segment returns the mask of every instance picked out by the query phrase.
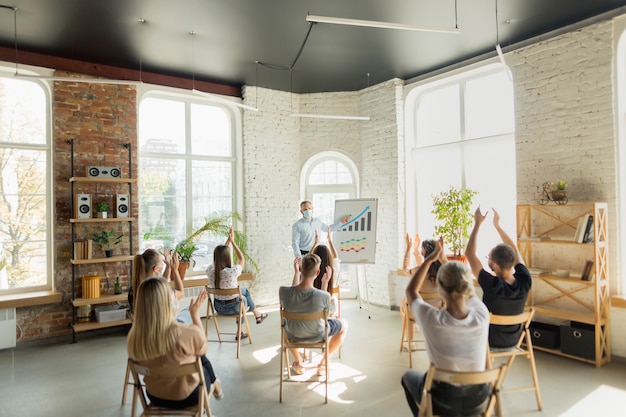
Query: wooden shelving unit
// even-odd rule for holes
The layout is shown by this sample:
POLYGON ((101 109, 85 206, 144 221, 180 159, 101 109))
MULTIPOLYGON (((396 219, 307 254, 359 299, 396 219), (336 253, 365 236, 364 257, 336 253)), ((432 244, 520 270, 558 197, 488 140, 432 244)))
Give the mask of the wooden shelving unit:
POLYGON ((595 341, 595 359, 591 360, 565 353, 558 349, 551 349, 535 346, 535 349, 545 351, 594 364, 598 367, 611 361, 610 342, 610 300, 608 270, 607 203, 597 202, 585 204, 550 205, 517 205, 517 223, 518 247, 528 266, 547 270, 564 269, 570 271, 570 277, 558 277, 551 273, 533 277, 533 286, 528 303, 535 308, 537 321, 542 321, 541 317, 559 321, 573 321, 593 326, 595 341), (579 243, 574 241, 578 220, 588 214, 593 215, 593 243, 579 243), (586 260, 594 261, 593 274, 590 281, 581 280, 580 276, 586 260))
MULTIPOLYGON (((76 333, 93 330, 130 324, 132 321, 128 312, 123 320, 119 320, 99 323, 92 319, 87 322, 78 322, 77 317, 77 308, 84 306, 90 306, 123 302, 127 301, 128 293, 109 295, 102 295, 98 298, 83 298, 77 296, 76 283, 80 266, 87 265, 125 262, 129 264, 129 277, 132 273, 133 249, 133 239, 132 228, 136 218, 130 216, 132 205, 133 187, 138 181, 133 178, 114 178, 80 177, 74 176, 74 141, 69 139, 68 143, 71 147, 71 167, 72 173, 69 181, 71 186, 72 202, 72 213, 75 213, 74 206, 75 202, 75 184, 80 184, 88 186, 101 184, 115 186, 128 186, 128 195, 129 217, 121 218, 74 218, 68 219, 71 225, 72 249, 78 235, 77 227, 90 224, 117 224, 128 223, 129 254, 109 257, 102 257, 87 259, 75 259, 73 251, 70 261, 72 268, 72 301, 73 311, 71 327, 72 331, 72 342, 76 342, 76 333)), ((121 145, 128 151, 128 172, 132 174, 132 158, 130 144, 121 145)))

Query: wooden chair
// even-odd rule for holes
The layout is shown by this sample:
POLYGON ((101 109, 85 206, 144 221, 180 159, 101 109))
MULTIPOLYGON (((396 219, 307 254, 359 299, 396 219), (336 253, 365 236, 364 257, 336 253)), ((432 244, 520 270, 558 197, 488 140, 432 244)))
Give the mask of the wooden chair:
POLYGON ((247 308, 245 304, 239 287, 228 289, 218 289, 205 286, 206 291, 209 296, 207 303, 206 326, 205 331, 208 340, 209 328, 210 322, 213 322, 215 327, 218 339, 211 341, 226 342, 232 342, 237 343, 237 359, 240 355, 242 328, 242 322, 245 323, 245 328, 248 335, 248 340, 251 345, 253 343, 247 316, 247 308), (237 315, 226 315, 218 313, 214 307, 215 295, 235 295, 239 296, 239 307, 237 315), (218 316, 237 317, 237 332, 222 332, 219 327, 218 320, 218 316), (222 335, 235 335, 235 340, 222 340, 222 335))
POLYGON ((328 333, 329 329, 328 322, 328 313, 327 309, 314 313, 294 313, 286 311, 281 307, 280 311, 281 315, 281 346, 280 369, 280 392, 279 401, 282 402, 283 394, 284 373, 287 372, 287 379, 291 379, 291 369, 288 349, 292 348, 301 349, 321 349, 325 359, 326 366, 326 370, 324 378, 325 390, 325 403, 328 403, 328 380, 330 372, 328 353, 329 339, 328 333), (320 320, 324 320, 324 338, 316 342, 302 342, 289 340, 285 328, 286 320, 293 321, 301 321, 320 320))
POLYGON ((124 381, 122 397, 121 404, 125 406, 126 402, 127 393, 129 385, 132 385, 133 383, 130 378, 131 378, 131 360, 132 359, 128 358, 124 381))
POLYGON ((136 413, 137 399, 143 407, 143 412, 140 417, 157 416, 187 416, 202 417, 206 411, 208 417, 212 416, 209 403, 209 399, 214 389, 213 385, 211 385, 210 393, 207 389, 201 361, 199 357, 195 362, 183 365, 170 367, 147 367, 139 365, 137 362, 129 359, 130 370, 133 377, 133 389, 132 412, 131 417, 135 417, 136 413), (190 376, 197 373, 200 377, 199 387, 198 404, 192 407, 181 409, 168 408, 155 406, 150 403, 145 390, 145 385, 141 381, 140 377, 150 376, 170 378, 190 376))
MULTIPOLYGON (((336 298, 337 307, 336 310, 336 314, 328 316, 331 318, 341 319, 341 302, 340 287, 338 286, 331 286, 330 290, 331 298, 334 297, 336 298)), ((338 358, 341 358, 341 345, 338 349, 338 358)))
POLYGON ((427 374, 420 406, 419 417, 434 417, 432 388, 435 381, 459 385, 466 385, 489 384, 489 393, 487 398, 484 403, 484 409, 479 415, 483 417, 490 417, 492 414, 497 403, 499 403, 499 389, 504 373, 505 367, 503 366, 497 368, 474 372, 465 372, 449 371, 438 368, 431 364, 427 374))
MULTIPOLYGON (((542 404, 537 374, 533 350, 530 328, 531 323, 535 310, 531 308, 519 315, 500 315, 490 314, 490 324, 499 325, 522 325, 522 330, 517 343, 513 348, 503 351, 493 351, 488 348, 487 357, 487 366, 491 367, 495 358, 506 358, 504 373, 505 376, 517 356, 522 356, 528 359, 532 376, 533 386, 527 387, 510 389, 501 391, 502 393, 513 392, 534 391, 536 398, 538 410, 542 411, 542 404)), ((501 415, 500 411, 497 413, 501 415)))
MULTIPOLYGON (((418 331, 415 319, 412 311, 405 297, 403 300, 404 304, 405 312, 402 323, 402 328, 400 349, 401 353, 403 348, 406 345, 408 353, 409 363, 409 367, 412 368, 412 350, 411 348, 413 344, 423 344, 416 351, 425 351, 424 340, 419 339, 415 339, 415 335, 418 331), (414 327, 413 339, 409 340, 409 333, 410 326, 414 327)), ((441 300, 440 296, 436 293, 420 293, 420 295, 426 302, 433 300, 441 300)))

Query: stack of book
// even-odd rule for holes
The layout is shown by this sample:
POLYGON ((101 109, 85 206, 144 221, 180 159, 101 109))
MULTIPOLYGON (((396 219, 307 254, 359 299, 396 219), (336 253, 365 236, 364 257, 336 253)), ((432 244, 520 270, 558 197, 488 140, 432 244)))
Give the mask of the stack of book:
POLYGON ((74 243, 74 259, 92 259, 93 247, 93 240, 87 240, 85 241, 78 241, 74 243))
POLYGON ((546 275, 550 273, 550 270, 547 268, 529 267, 528 269, 531 275, 534 276, 539 276, 546 275))
POLYGON ((585 214, 579 218, 578 224, 574 238, 574 241, 580 243, 593 243, 593 238, 594 234, 593 229, 593 215, 589 214, 585 214))

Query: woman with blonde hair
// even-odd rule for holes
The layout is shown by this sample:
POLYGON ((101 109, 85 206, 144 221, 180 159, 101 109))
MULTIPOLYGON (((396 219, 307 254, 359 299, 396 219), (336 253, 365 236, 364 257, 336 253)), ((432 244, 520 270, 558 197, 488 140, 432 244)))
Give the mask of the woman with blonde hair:
MULTIPOLYGON (((414 316, 424 335, 426 349, 430 362, 436 367, 452 371, 484 371, 486 364, 487 341, 489 326, 489 313, 486 307, 474 292, 472 272, 467 265, 455 261, 446 263, 440 267, 436 277, 437 289, 445 303, 445 307, 439 309, 425 302, 419 292, 426 278, 430 265, 439 258, 443 250, 443 241, 440 237, 434 250, 426 257, 413 276, 406 290, 406 296, 414 316)), ((478 414, 488 396, 488 385, 459 386, 441 383, 432 388, 434 414, 449 415, 473 415, 478 414)), ((422 372, 411 369, 402 376, 402 383, 408 403, 414 416, 418 415, 426 374, 422 372)))
MULTIPOLYGON (((147 367, 154 367, 180 365, 194 362, 197 357, 201 357, 207 388, 210 392, 210 384, 215 384, 214 395, 217 400, 224 396, 220 382, 216 377, 210 362, 206 357, 207 343, 199 313, 200 306, 207 298, 206 292, 201 292, 196 299, 192 299, 189 309, 193 324, 182 324, 175 320, 173 307, 170 301, 170 286, 164 278, 152 277, 144 280, 139 286, 135 302, 135 316, 127 340, 127 349, 130 358, 147 367)), ((197 404, 199 392, 199 376, 166 379, 147 375, 144 380, 148 397, 154 405, 171 408, 184 408, 197 404)))

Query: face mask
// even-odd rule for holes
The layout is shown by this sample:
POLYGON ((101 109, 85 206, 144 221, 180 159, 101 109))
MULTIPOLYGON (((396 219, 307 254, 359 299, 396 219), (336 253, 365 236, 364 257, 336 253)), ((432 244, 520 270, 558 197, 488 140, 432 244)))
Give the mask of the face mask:
POLYGON ((308 219, 312 217, 312 210, 305 210, 302 214, 305 219, 308 219))

